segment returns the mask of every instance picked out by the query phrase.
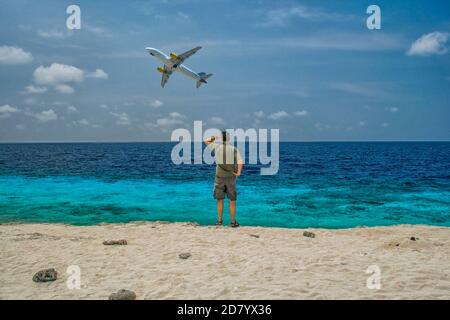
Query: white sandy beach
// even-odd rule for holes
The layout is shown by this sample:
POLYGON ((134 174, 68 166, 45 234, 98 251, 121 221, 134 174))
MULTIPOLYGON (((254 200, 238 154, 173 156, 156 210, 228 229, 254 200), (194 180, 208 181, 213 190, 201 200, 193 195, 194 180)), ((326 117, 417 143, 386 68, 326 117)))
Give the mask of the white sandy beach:
POLYGON ((0 250, 0 299, 107 299, 111 293, 123 289, 133 290, 139 299, 450 299, 450 228, 423 226, 404 226, 348 229, 341 230, 309 229, 316 234, 316 238, 303 237, 303 229, 247 227, 238 228, 197 226, 189 223, 142 222, 125 224, 108 224, 78 227, 59 224, 14 224, 0 225, 2 244, 0 250), (71 265, 78 265, 81 270, 81 288, 69 290, 66 285, 67 278, 66 269, 71 265), (31 279, 38 270, 54 267, 58 272, 58 278, 55 282, 35 283, 31 279), (377 265, 381 271, 381 289, 367 289, 367 267, 377 265), (128 246, 104 246, 102 241, 126 239, 128 246), (179 259, 179 253, 191 253, 188 259, 179 259), (411 237, 420 238, 414 242, 411 237))

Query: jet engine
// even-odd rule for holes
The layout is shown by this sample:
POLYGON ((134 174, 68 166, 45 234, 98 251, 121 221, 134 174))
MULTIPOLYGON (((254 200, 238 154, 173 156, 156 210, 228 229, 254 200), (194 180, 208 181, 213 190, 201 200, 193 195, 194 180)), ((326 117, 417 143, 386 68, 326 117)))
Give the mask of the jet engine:
POLYGON ((174 53, 170 53, 170 57, 173 59, 177 59, 179 57, 174 53))
POLYGON ((159 73, 164 73, 165 71, 164 67, 157 67, 157 71, 161 72, 159 73))

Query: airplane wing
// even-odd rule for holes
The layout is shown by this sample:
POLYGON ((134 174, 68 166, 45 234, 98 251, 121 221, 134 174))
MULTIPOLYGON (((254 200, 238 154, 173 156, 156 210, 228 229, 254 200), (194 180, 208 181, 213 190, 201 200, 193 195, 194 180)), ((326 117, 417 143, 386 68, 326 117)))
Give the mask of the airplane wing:
POLYGON ((164 87, 167 82, 169 78, 172 73, 171 71, 167 71, 163 73, 162 72, 161 85, 163 87, 164 89, 164 87))
POLYGON ((161 85, 164 89, 164 87, 173 71, 173 68, 166 65, 163 66, 165 67, 159 67, 156 69, 162 73, 161 83, 161 85))
POLYGON ((203 47, 199 46, 194 48, 179 55, 178 55, 174 58, 175 57, 171 57, 171 60, 176 63, 179 64, 184 62, 184 60, 185 60, 194 54, 203 47))

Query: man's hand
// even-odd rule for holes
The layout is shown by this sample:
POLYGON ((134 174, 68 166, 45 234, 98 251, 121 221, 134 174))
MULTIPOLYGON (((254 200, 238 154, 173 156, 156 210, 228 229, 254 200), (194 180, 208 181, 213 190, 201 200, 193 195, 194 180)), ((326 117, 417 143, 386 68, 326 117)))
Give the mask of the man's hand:
POLYGON ((237 173, 234 173, 235 176, 238 177, 240 176, 242 171, 243 165, 243 164, 242 160, 239 160, 238 163, 237 173))
POLYGON ((217 138, 218 137, 212 136, 208 138, 203 142, 207 145, 208 145, 215 141, 217 138))

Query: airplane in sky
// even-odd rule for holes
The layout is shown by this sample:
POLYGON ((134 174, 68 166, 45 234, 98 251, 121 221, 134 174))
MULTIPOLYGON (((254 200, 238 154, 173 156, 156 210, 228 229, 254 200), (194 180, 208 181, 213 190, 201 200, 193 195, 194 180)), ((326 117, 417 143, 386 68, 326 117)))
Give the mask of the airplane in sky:
POLYGON ((170 53, 170 56, 157 49, 149 47, 146 48, 150 55, 156 58, 165 65, 161 67, 157 67, 157 71, 162 72, 161 86, 164 87, 168 80, 170 76, 174 71, 178 71, 186 76, 191 78, 196 81, 196 87, 199 88, 202 83, 207 83, 206 80, 213 75, 202 72, 197 73, 182 64, 185 60, 194 54, 203 47, 199 46, 197 47, 178 55, 174 53, 170 53))

